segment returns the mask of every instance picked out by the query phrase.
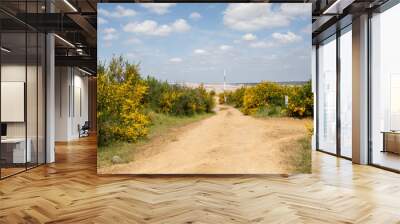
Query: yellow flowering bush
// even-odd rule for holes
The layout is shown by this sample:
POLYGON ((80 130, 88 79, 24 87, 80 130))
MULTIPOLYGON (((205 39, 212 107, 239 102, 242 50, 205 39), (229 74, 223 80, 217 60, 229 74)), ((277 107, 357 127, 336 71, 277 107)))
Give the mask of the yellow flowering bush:
POLYGON ((99 145, 106 145, 114 141, 124 141, 131 142, 135 141, 139 138, 144 136, 148 133, 149 117, 143 112, 143 99, 147 92, 148 88, 146 84, 140 77, 137 66, 129 64, 121 58, 113 58, 108 67, 100 65, 98 69, 97 88, 97 119, 99 132, 98 136, 98 140, 99 145))
POLYGON ((227 92, 219 94, 219 100, 221 104, 226 103, 241 109, 243 113, 247 115, 252 114, 250 115, 277 116, 304 117, 308 117, 313 115, 313 94, 311 88, 311 80, 305 84, 300 86, 291 86, 281 85, 277 83, 269 82, 263 82, 251 87, 243 87, 234 91, 227 92), (288 104, 285 106, 285 96, 288 96, 288 104), (227 98, 225 103, 224 96, 227 98))
POLYGON ((256 112, 258 108, 265 107, 271 105, 280 106, 284 106, 285 100, 285 88, 281 85, 271 82, 262 82, 252 87, 246 88, 243 98, 243 112, 246 114, 252 114, 256 112))
POLYGON ((172 85, 166 82, 163 82, 151 77, 143 78, 140 75, 138 65, 130 64, 121 57, 112 59, 108 66, 102 65, 98 65, 97 94, 97 102, 98 142, 100 146, 107 145, 115 141, 134 142, 143 137, 147 136, 151 122, 149 114, 153 111, 159 113, 164 113, 173 116, 190 116, 199 113, 207 113, 211 112, 215 104, 212 94, 206 91, 203 86, 193 88, 177 85, 172 85))
POLYGON ((218 96, 218 100, 219 104, 223 104, 226 103, 225 100, 225 94, 227 94, 226 90, 224 94, 224 92, 219 93, 218 96))
POLYGON ((288 116, 295 117, 306 117, 313 116, 313 101, 314 101, 311 84, 311 80, 305 84, 301 86, 297 86, 291 87, 290 91, 288 92, 289 100, 288 106, 287 110, 288 116))

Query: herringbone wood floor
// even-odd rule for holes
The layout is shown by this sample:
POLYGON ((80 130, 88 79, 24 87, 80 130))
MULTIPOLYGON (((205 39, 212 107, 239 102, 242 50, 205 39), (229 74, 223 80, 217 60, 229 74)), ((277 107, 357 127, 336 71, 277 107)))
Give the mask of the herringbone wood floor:
POLYGON ((152 176, 96 176, 96 147, 93 137, 79 142, 57 146, 57 163, 40 167, 10 178, 0 181, 0 223, 173 223, 382 223, 400 223, 400 175, 366 166, 352 165, 349 161, 316 152, 313 155, 313 175, 279 176, 152 176))

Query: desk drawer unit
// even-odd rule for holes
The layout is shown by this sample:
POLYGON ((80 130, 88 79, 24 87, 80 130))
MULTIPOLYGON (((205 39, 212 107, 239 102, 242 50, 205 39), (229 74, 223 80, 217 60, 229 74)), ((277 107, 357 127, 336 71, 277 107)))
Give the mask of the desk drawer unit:
POLYGON ((400 133, 396 132, 391 133, 389 132, 385 132, 384 134, 383 132, 384 144, 384 152, 390 152, 398 154, 400 154, 400 133))
POLYGON ((6 140, 2 140, 2 159, 5 163, 12 164, 19 164, 29 162, 31 162, 31 156, 32 158, 31 149, 31 142, 29 138, 28 141, 28 146, 25 151, 25 144, 26 144, 24 139, 8 139, 6 140))

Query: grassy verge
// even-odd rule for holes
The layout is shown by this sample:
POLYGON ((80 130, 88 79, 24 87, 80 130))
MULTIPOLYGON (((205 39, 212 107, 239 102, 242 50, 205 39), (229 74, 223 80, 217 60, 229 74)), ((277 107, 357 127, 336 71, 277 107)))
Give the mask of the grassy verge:
POLYGON ((281 151, 285 157, 284 162, 288 165, 289 173, 293 174, 300 173, 311 173, 312 169, 312 149, 311 142, 313 130, 313 122, 311 119, 305 121, 306 132, 303 137, 299 137, 290 141, 287 141, 281 145, 281 151))
POLYGON ((286 110, 283 108, 279 106, 264 106, 266 107, 262 107, 258 108, 254 114, 251 115, 254 117, 260 118, 271 117, 285 117, 286 115, 286 110))
POLYGON ((102 167, 109 166, 113 164, 112 160, 114 156, 117 156, 122 160, 118 163, 127 163, 133 161, 135 152, 137 148, 144 145, 154 138, 166 134, 170 129, 180 127, 204 119, 213 115, 213 113, 207 113, 199 114, 192 116, 172 116, 164 114, 151 112, 150 115, 152 122, 152 124, 149 129, 149 133, 147 137, 142 139, 135 143, 130 143, 120 142, 112 144, 108 146, 98 147, 97 158, 97 166, 102 167))
POLYGON ((306 136, 298 140, 298 146, 297 153, 294 154, 290 156, 289 161, 290 159, 292 166, 293 164, 293 173, 311 173, 312 158, 311 151, 311 141, 310 137, 306 136))

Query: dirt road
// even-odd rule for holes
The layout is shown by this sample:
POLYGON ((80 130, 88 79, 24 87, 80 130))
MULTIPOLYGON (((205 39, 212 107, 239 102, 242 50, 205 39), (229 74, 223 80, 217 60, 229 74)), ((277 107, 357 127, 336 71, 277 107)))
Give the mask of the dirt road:
POLYGON ((149 144, 139 150, 133 162, 126 164, 120 164, 98 169, 98 173, 133 174, 191 174, 195 173, 214 174, 277 174, 288 173, 287 156, 294 144, 297 144, 296 140, 304 136, 306 132, 304 123, 308 121, 288 118, 275 118, 259 119, 244 115, 234 107, 218 105, 216 115, 196 123, 174 130, 170 133, 167 141, 152 140, 149 144))

